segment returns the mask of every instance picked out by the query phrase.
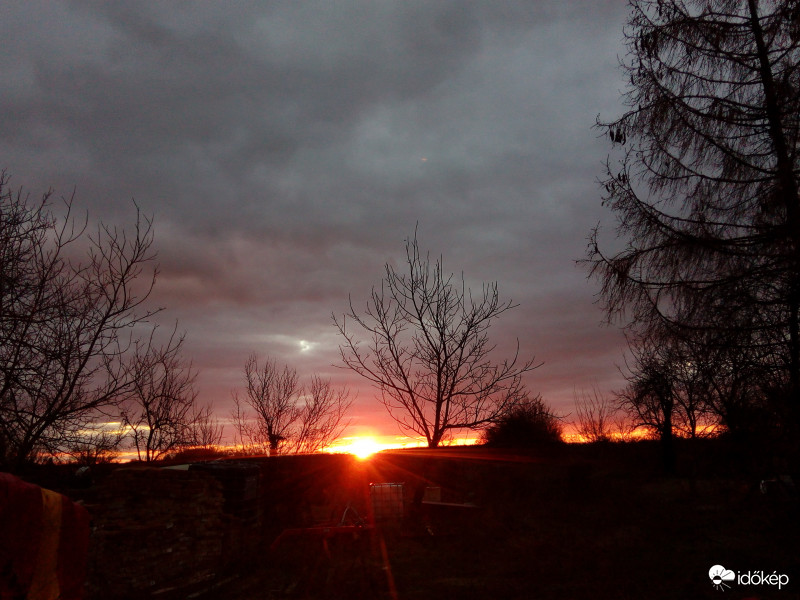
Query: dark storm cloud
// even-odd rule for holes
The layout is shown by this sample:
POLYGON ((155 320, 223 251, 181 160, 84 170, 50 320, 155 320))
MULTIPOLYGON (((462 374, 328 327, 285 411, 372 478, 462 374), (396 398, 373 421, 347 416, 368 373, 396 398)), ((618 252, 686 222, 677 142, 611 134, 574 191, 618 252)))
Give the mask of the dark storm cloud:
POLYGON ((329 314, 345 310, 348 294, 364 300, 387 260, 402 261, 403 240, 419 225, 420 242, 474 282, 498 280, 501 291, 521 305, 506 316, 499 347, 512 347, 516 335, 524 349, 547 363, 531 377, 530 386, 561 403, 574 382, 613 381, 621 347, 618 334, 597 327, 602 315, 590 305, 594 289, 573 262, 583 255, 586 234, 601 216, 595 180, 608 148, 591 128, 596 114, 618 112, 620 82, 617 70, 624 2, 318 2, 15 2, 0 7, 2 95, 0 99, 0 160, 16 182, 39 192, 51 186, 66 194, 76 187, 78 203, 109 222, 130 222, 132 198, 155 219, 161 273, 156 298, 185 329, 209 399, 222 395, 250 350, 278 354, 300 366, 329 371, 337 351, 329 314))

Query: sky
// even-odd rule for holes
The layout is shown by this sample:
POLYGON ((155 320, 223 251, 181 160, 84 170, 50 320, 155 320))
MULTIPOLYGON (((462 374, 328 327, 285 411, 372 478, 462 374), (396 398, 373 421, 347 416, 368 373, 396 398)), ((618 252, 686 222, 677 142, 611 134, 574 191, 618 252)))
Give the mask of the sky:
POLYGON ((153 217, 160 272, 152 301, 163 308, 157 322, 186 332, 185 352, 198 371, 199 399, 223 418, 231 412, 231 391, 243 386, 243 363, 253 351, 295 367, 303 379, 316 372, 353 392, 350 435, 398 433, 370 386, 341 367, 333 315, 365 304, 373 286, 380 285, 386 263, 402 266, 405 239, 417 228, 420 247, 444 259, 445 270, 463 274, 473 289, 496 280, 501 298, 518 304, 489 330, 500 358, 513 354, 518 338, 521 354, 544 364, 527 376, 527 385, 561 415, 571 414, 576 389, 618 390, 625 342, 618 328, 605 326, 595 296, 598 288, 580 264, 591 228, 601 221, 604 231, 613 232, 613 217, 601 206, 598 182, 611 145, 592 127, 598 114, 607 120, 620 114, 624 82, 618 64, 627 9, 625 1, 382 0, 253 2, 18 1, 0 3, 0 167, 35 197, 52 188, 58 196, 75 193, 75 207, 106 223, 129 227, 136 217, 133 202, 153 217))

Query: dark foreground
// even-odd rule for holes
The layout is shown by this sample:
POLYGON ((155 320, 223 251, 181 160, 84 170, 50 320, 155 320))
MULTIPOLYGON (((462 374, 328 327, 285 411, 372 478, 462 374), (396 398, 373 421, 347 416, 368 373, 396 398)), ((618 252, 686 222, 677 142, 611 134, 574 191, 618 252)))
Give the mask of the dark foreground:
POLYGON ((85 502, 93 518, 87 599, 105 598, 310 599, 555 599, 800 598, 800 524, 797 492, 788 484, 759 484, 769 474, 742 470, 717 442, 681 445, 677 477, 660 476, 658 446, 649 443, 569 446, 518 454, 474 448, 383 453, 363 462, 349 456, 322 455, 210 463, 185 472, 121 467, 72 494, 85 502), (404 500, 372 514, 369 483, 403 483, 404 500), (716 590, 708 571, 719 564, 734 577, 716 590))
POLYGON ((313 532, 282 541, 277 548, 260 556, 254 567, 218 590, 216 597, 243 600, 253 598, 350 598, 457 599, 678 598, 800 598, 798 500, 790 489, 772 486, 765 495, 753 476, 738 477, 714 461, 700 461, 689 448, 682 460, 683 471, 691 476, 665 478, 651 473, 658 464, 657 447, 643 445, 565 448, 560 451, 513 456, 473 449, 430 454, 382 454, 360 467, 370 480, 405 481, 409 497, 422 478, 441 489, 442 500, 473 503, 479 508, 415 505, 408 496, 404 522, 388 524, 374 532, 332 535, 326 542, 313 532), (717 564, 740 574, 750 574, 751 583, 729 582, 730 588, 714 589, 708 570, 717 564), (755 572, 789 577, 789 585, 759 582, 755 572))

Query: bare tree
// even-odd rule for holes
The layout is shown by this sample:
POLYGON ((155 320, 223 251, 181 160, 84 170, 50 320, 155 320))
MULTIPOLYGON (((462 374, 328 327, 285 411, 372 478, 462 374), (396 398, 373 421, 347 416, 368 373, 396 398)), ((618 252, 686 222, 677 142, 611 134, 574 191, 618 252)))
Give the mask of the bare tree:
POLYGON ((619 395, 620 403, 632 414, 636 427, 642 427, 661 441, 664 472, 670 473, 674 472, 676 464, 674 445, 675 416, 677 412, 676 393, 672 376, 673 363, 669 354, 662 352, 663 347, 652 340, 643 340, 635 347, 634 364, 627 375, 628 385, 619 395))
POLYGON ((593 386, 591 392, 585 391, 575 393, 576 420, 573 424, 576 431, 584 441, 591 442, 610 441, 613 436, 615 423, 614 418, 618 410, 618 403, 613 399, 603 394, 597 387, 593 386))
POLYGON ((718 382, 723 363, 717 358, 708 355, 708 345, 693 346, 680 339, 674 339, 662 347, 662 354, 668 353, 669 375, 672 381, 673 393, 676 404, 674 426, 681 436, 690 438, 707 437, 718 429, 720 422, 720 415, 713 410, 712 392, 707 375, 715 371, 718 382))
POLYGON ((8 177, 3 172, 0 181, 0 373, 0 462, 18 466, 47 452, 54 453, 81 439, 81 429, 100 414, 112 413, 119 400, 132 390, 133 382, 127 375, 126 363, 136 326, 152 315, 153 311, 141 310, 154 285, 156 271, 153 262, 151 221, 137 213, 133 234, 100 224, 93 235, 87 232, 87 221, 79 222, 71 217, 72 199, 64 199, 64 215, 58 219, 51 209, 49 192, 37 204, 31 204, 21 190, 14 192, 8 188, 8 177))
POLYGON ((688 385, 683 376, 678 378, 681 388, 689 388, 700 400, 697 420, 698 436, 710 425, 714 426, 711 433, 728 432, 748 445, 755 441, 752 437, 760 438, 781 435, 776 429, 784 429, 780 422, 769 415, 790 413, 771 398, 775 391, 785 397, 785 390, 790 389, 784 370, 767 368, 759 361, 755 361, 746 346, 734 342, 726 344, 701 344, 690 360, 684 363, 688 378, 688 385))
POLYGON ((267 358, 261 367, 258 363, 258 357, 251 353, 245 365, 246 395, 244 402, 256 413, 255 421, 248 423, 242 416, 241 400, 235 391, 234 397, 240 430, 240 436, 243 432, 249 439, 266 445, 270 452, 277 454, 298 417, 297 403, 300 391, 299 380, 296 370, 286 365, 281 369, 274 359, 267 358))
POLYGON ((234 428, 234 444, 239 453, 257 456, 270 454, 270 446, 268 436, 262 435, 263 431, 258 422, 247 410, 248 402, 240 396, 237 390, 231 394, 235 405, 230 415, 234 428))
POLYGON ((636 335, 677 337, 696 346, 703 344, 706 355, 714 356, 736 344, 753 376, 782 379, 794 408, 784 415, 787 424, 800 415, 800 170, 800 11, 796 1, 720 0, 631 0, 631 14, 625 34, 629 52, 622 65, 631 82, 624 99, 627 111, 616 121, 598 123, 621 153, 619 165, 608 164, 603 201, 618 217, 617 234, 629 243, 616 255, 602 252, 597 228, 592 235, 588 255, 592 274, 601 279, 603 304, 610 318, 621 317, 636 335))
POLYGON ((175 331, 163 347, 154 346, 151 339, 145 344, 138 346, 129 368, 134 387, 122 411, 123 423, 130 431, 133 446, 137 452, 139 459, 148 462, 158 460, 175 451, 190 446, 194 443, 194 425, 196 392, 194 386, 196 374, 191 365, 180 356, 184 337, 175 337, 175 331))
POLYGON ((296 453, 306 453, 317 452, 328 446, 340 436, 349 423, 345 418, 345 413, 352 404, 347 389, 334 389, 330 381, 322 378, 317 375, 312 375, 304 406, 300 410, 297 429, 291 439, 292 451, 296 453))
POLYGON ((212 449, 220 445, 224 432, 224 426, 216 419, 212 417, 212 412, 210 404, 202 408, 195 408, 190 419, 190 432, 191 446, 197 448, 208 450, 212 449))
POLYGON ((261 366, 256 355, 252 353, 245 365, 246 394, 242 399, 236 391, 233 395, 235 406, 233 418, 238 434, 238 441, 246 450, 273 454, 286 453, 315 452, 323 449, 340 436, 347 424, 344 420, 345 414, 351 403, 348 390, 334 390, 329 381, 313 374, 308 392, 301 386, 295 369, 286 365, 281 368, 274 359, 266 359, 261 366), (248 408, 256 414, 253 418, 248 413, 248 408))
POLYGON ((109 422, 86 423, 80 433, 81 437, 65 447, 66 454, 79 464, 89 466, 104 463, 113 462, 123 441, 125 431, 120 427, 121 423, 109 422))
POLYGON ((334 316, 334 322, 344 340, 339 352, 345 365, 372 383, 380 390, 382 402, 403 431, 426 437, 429 447, 436 447, 453 431, 480 428, 502 416, 527 396, 522 376, 536 367, 532 359, 518 366, 519 344, 513 357, 500 363, 493 362, 494 345, 490 344, 487 332, 491 324, 514 305, 510 302, 501 303, 496 283, 485 285, 477 298, 466 288, 463 275, 459 279, 445 273, 441 257, 432 265, 428 256, 421 256, 416 236, 406 242, 406 274, 399 273, 387 262, 385 278, 379 290, 374 288, 363 316, 358 313, 350 301, 350 312, 340 320, 334 316), (356 326, 368 339, 366 348, 347 321, 356 326))
MULTIPOLYGON (((626 363, 627 388, 618 393, 619 403, 633 420, 632 424, 662 441, 665 467, 671 471, 674 467, 673 437, 694 438, 718 434, 723 423, 722 414, 714 411, 714 397, 730 385, 738 387, 734 382, 747 375, 736 373, 737 369, 726 369, 722 355, 709 355, 705 344, 692 346, 678 336, 628 338, 633 357, 632 364, 626 363)), ((757 379, 749 386, 739 388, 755 394, 759 384, 757 379)), ((751 396, 744 403, 751 409, 755 401, 751 396)), ((745 400, 740 395, 737 400, 745 400)))
POLYGON ((637 429, 637 426, 634 420, 630 418, 630 415, 623 410, 618 410, 613 419, 613 426, 616 439, 621 442, 628 442, 634 440, 637 429))

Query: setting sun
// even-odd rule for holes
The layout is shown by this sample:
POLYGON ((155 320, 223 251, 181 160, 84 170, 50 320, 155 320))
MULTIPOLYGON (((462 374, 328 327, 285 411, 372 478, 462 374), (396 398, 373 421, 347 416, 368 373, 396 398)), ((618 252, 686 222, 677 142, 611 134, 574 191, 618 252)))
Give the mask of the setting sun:
POLYGON ((361 437, 359 438, 355 438, 349 445, 340 448, 340 450, 354 455, 359 458, 363 459, 368 457, 382 449, 382 445, 377 442, 373 437, 361 437))
POLYGON ((367 458, 373 454, 388 449, 405 447, 409 445, 415 446, 419 444, 418 440, 413 440, 410 444, 407 439, 400 442, 389 437, 390 441, 380 440, 374 436, 367 435, 365 436, 342 437, 338 443, 325 449, 325 452, 351 454, 361 459, 367 458))

